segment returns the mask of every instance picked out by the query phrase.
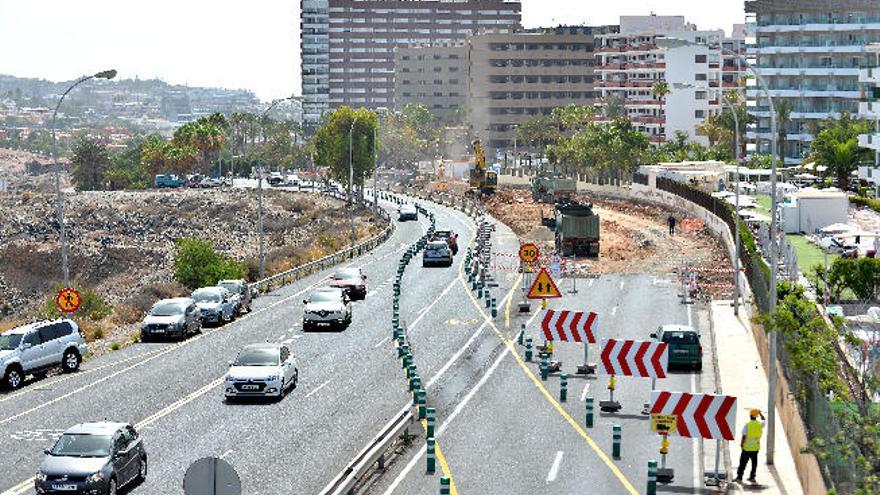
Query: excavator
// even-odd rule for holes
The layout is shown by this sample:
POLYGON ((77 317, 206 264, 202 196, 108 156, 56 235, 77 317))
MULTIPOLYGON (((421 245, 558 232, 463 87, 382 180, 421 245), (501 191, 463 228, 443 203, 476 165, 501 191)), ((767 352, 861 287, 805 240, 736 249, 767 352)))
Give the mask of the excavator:
POLYGON ((498 177, 495 171, 487 169, 484 154, 480 139, 473 140, 474 160, 469 172, 469 185, 470 189, 469 194, 472 196, 476 196, 493 194, 497 190, 498 177))

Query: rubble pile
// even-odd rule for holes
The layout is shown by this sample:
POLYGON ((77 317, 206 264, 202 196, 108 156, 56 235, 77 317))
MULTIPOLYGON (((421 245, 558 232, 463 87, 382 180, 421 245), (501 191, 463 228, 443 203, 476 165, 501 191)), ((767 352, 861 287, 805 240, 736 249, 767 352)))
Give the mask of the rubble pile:
MULTIPOLYGON (((227 256, 243 261, 258 257, 257 200, 255 191, 222 188, 207 190, 185 189, 157 191, 65 192, 65 223, 70 252, 71 279, 97 290, 111 304, 126 300, 147 284, 171 282, 175 241, 180 238, 194 237, 213 241, 217 250, 227 256)), ((26 193, 0 195, 0 240, 0 299, 5 300, 7 308, 19 308, 44 298, 52 283, 60 279, 60 258, 54 195, 26 193)), ((273 191, 266 191, 264 224, 268 249, 307 246, 314 240, 347 232, 349 227, 343 202, 314 194, 273 191)), ((372 218, 358 217, 358 231, 371 232, 372 218)))

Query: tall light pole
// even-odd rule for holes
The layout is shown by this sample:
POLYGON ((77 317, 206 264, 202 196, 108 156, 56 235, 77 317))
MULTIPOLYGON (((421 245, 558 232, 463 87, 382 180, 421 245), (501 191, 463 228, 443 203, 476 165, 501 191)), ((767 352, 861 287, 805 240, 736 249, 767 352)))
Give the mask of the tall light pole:
POLYGON ((373 183, 374 207, 374 211, 378 214, 378 206, 377 183, 378 155, 378 117, 377 119, 377 124, 374 130, 374 160, 373 183))
MULTIPOLYGON (((777 241, 777 197, 776 193, 777 177, 777 140, 778 134, 776 109, 769 88, 760 73, 741 54, 721 48, 719 52, 734 58, 755 75, 756 80, 767 98, 769 105, 771 125, 771 198, 770 255, 770 264, 769 311, 771 315, 775 313, 777 294, 777 272, 778 264, 777 241)), ((766 464, 773 464, 775 447, 775 400, 777 384, 777 337, 776 332, 769 332, 768 339, 769 354, 768 361, 767 449, 766 456, 766 464)), ((695 43, 677 38, 659 37, 655 39, 658 47, 672 48, 698 45, 695 43)))
MULTIPOLYGON (((257 179, 258 201, 258 219, 259 241, 259 279, 264 278, 265 266, 265 255, 264 232, 263 215, 264 217, 263 196, 262 184, 263 176, 263 167, 262 160, 258 158, 258 175, 257 179)), ((259 121, 262 122, 273 108, 278 104, 284 101, 289 101, 295 99, 294 95, 286 98, 275 99, 270 104, 262 113, 259 121)))
POLYGON ((70 287, 69 274, 69 263, 63 209, 63 200, 61 192, 60 177, 60 165, 58 161, 58 153, 56 135, 56 124, 58 111, 66 95, 79 85, 89 80, 97 78, 111 80, 118 74, 116 70, 110 70, 102 71, 92 75, 83 77, 72 84, 62 95, 57 103, 53 113, 51 124, 52 150, 52 156, 54 164, 57 221, 59 225, 59 236, 63 277, 63 283, 65 288, 70 287))
POLYGON ((354 191, 353 188, 353 130, 358 118, 356 115, 351 124, 349 135, 349 185, 348 200, 351 234, 351 246, 354 247, 356 243, 356 235, 354 217, 354 205, 352 199, 354 191))

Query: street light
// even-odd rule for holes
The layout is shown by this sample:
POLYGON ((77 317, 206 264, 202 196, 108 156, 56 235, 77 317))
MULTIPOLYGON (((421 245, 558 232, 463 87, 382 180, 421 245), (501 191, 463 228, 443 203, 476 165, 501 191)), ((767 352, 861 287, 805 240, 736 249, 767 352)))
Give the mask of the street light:
MULTIPOLYGON (((771 315, 775 312, 777 293, 776 283, 778 262, 777 249, 777 197, 776 193, 777 173, 776 157, 777 151, 777 118, 775 106, 767 85, 760 73, 743 57, 739 54, 720 47, 721 53, 735 58, 754 74, 757 81, 769 102, 771 125, 771 217, 770 240, 770 265, 769 311, 771 315)), ((777 337, 776 332, 769 332, 769 345, 768 414, 767 419, 768 427, 766 460, 767 464, 773 464, 775 445, 775 402, 777 375, 776 363, 777 351, 777 337)), ((655 42, 658 47, 667 48, 674 48, 688 46, 695 46, 699 44, 689 41, 671 37, 658 37, 655 42)))
MULTIPOLYGON (((265 260, 264 232, 263 217, 263 194, 262 190, 263 168, 262 160, 258 158, 258 182, 257 186, 258 194, 258 219, 259 241, 259 277, 261 280, 264 276, 265 260)), ((284 101, 290 101, 296 99, 295 95, 285 98, 275 99, 270 104, 263 112, 260 118, 260 123, 264 120, 268 114, 275 106, 284 101)))
POLYGON ((354 247, 356 242, 356 235, 354 219, 354 207, 352 199, 353 193, 353 130, 358 118, 357 114, 352 121, 350 128, 349 137, 349 181, 348 200, 351 234, 351 246, 354 247))
POLYGON ((52 151, 52 155, 54 166, 57 220, 59 225, 59 236, 62 260, 63 283, 65 288, 70 287, 69 278, 69 266, 65 227, 64 225, 63 202, 60 183, 60 166, 58 162, 58 153, 56 135, 56 123, 58 111, 66 95, 79 85, 91 79, 113 79, 117 74, 117 70, 110 70, 102 71, 90 76, 86 76, 81 78, 72 84, 62 95, 55 107, 51 123, 52 151))

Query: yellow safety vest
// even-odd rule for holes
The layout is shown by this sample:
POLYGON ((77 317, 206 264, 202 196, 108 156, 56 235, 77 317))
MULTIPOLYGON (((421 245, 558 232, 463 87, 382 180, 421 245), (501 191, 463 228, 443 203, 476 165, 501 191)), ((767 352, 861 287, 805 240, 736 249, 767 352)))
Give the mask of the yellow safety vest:
POLYGON ((747 423, 746 428, 746 438, 742 449, 745 451, 755 452, 759 450, 760 446, 760 439, 762 435, 762 430, 763 428, 760 422, 752 420, 747 423))

